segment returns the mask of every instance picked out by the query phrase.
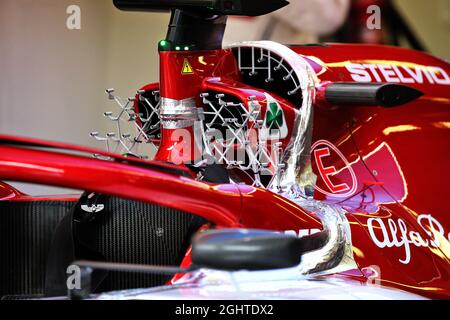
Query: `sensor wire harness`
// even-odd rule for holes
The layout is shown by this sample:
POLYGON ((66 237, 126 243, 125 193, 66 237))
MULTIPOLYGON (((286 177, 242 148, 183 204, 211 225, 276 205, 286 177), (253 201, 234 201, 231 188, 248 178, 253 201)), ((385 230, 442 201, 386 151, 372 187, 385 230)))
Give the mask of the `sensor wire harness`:
MULTIPOLYGON (((139 146, 151 144, 155 148, 153 142, 160 129, 160 114, 159 116, 160 102, 159 91, 156 90, 151 92, 155 99, 156 103, 152 103, 149 99, 144 96, 145 91, 140 90, 136 93, 139 100, 146 109, 146 115, 143 113, 136 113, 134 106, 136 99, 135 97, 130 97, 124 102, 120 97, 116 96, 114 89, 106 89, 108 99, 114 101, 119 108, 118 114, 110 111, 104 113, 104 116, 114 124, 115 131, 107 133, 103 137, 97 130, 89 135, 98 141, 105 143, 107 151, 114 153, 137 157, 143 159, 150 158, 147 154, 140 153, 139 146), (153 121, 156 116, 158 121, 153 121)), ((94 157, 105 160, 110 159, 94 153, 94 157)))
POLYGON ((228 170, 235 169, 239 170, 246 174, 252 182, 252 186, 259 187, 264 187, 261 177, 265 174, 270 175, 274 172, 278 171, 279 161, 281 154, 281 142, 272 143, 270 151, 267 142, 263 138, 263 130, 267 131, 261 116, 261 106, 254 96, 248 97, 248 109, 243 103, 227 102, 224 94, 217 94, 213 97, 208 93, 202 93, 201 97, 205 106, 205 110, 203 110, 203 118, 207 117, 211 120, 207 122, 202 118, 202 138, 206 154, 213 157, 220 164, 225 164, 228 170), (235 108, 239 113, 239 119, 231 112, 227 112, 229 108, 235 108), (219 138, 214 139, 220 131, 227 133, 225 138, 221 133, 219 138), (239 150, 243 151, 246 154, 240 154, 239 150), (217 127, 219 127, 225 130, 218 130, 217 127))

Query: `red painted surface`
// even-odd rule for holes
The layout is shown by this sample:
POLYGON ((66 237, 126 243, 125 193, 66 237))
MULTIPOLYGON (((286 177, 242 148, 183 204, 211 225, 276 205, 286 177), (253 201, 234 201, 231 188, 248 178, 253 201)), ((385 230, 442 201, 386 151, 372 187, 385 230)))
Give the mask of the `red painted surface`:
POLYGON ((134 200, 142 201, 176 209, 198 215, 219 226, 226 227, 239 227, 262 228, 266 227, 274 214, 279 216, 276 222, 270 222, 271 229, 283 231, 304 228, 309 225, 320 226, 315 216, 282 198, 262 190, 250 189, 233 185, 213 185, 174 175, 163 173, 154 169, 149 169, 129 164, 124 164, 65 154, 4 145, 0 145, 0 179, 4 180, 37 183, 81 190, 88 190, 134 200), (257 219, 250 217, 254 214, 254 210, 261 211, 257 219), (248 210, 249 202, 254 202, 251 206, 252 212, 248 210))
MULTIPOLYGON (((450 206, 448 192, 450 145, 450 93, 445 75, 450 73, 449 63, 429 55, 409 50, 380 46, 330 45, 323 47, 294 47, 293 49, 310 63, 319 78, 318 95, 324 95, 321 87, 331 82, 348 81, 359 81, 403 83, 424 92, 424 97, 403 106, 389 109, 374 107, 341 107, 316 105, 313 142, 318 144, 312 151, 313 169, 318 177, 315 195, 316 199, 338 204, 345 209, 351 226, 354 255, 360 271, 368 279, 371 267, 379 267, 382 285, 391 286, 432 297, 450 297, 449 255, 450 219, 447 211, 450 206)), ((317 218, 284 198, 264 190, 246 186, 212 185, 160 172, 159 168, 171 169, 174 165, 136 160, 129 160, 136 165, 92 159, 0 144, 0 179, 33 182, 99 192, 161 205, 197 214, 222 227, 266 228, 280 231, 322 228, 317 218), (137 167, 146 163, 153 165, 149 168, 137 167)), ((234 58, 229 49, 209 52, 161 52, 161 96, 178 100, 195 97, 198 102, 198 95, 205 90, 216 90, 234 95, 245 99, 250 93, 262 101, 263 91, 239 83, 239 76, 234 58), (190 62, 194 73, 187 75, 181 74, 185 58, 190 62)), ((165 138, 169 132, 163 132, 160 160, 170 159, 174 144, 165 138)), ((277 97, 285 110, 288 123, 293 123, 293 106, 277 97)), ((35 146, 67 149, 67 145, 33 141, 35 146)), ((101 153, 97 150, 68 146, 74 150, 87 153, 101 153)), ((3 139, 26 143, 25 139, 7 137, 3 139)), ((191 172, 182 165, 183 172, 191 172)), ((341 274, 350 278, 356 276, 341 274)))
POLYGON ((8 184, 0 181, 0 201, 28 202, 45 201, 60 201, 75 202, 79 200, 80 196, 75 194, 71 195, 55 195, 37 196, 33 196, 25 194, 8 184))
MULTIPOLYGON (((391 109, 372 107, 334 107, 318 105, 315 111, 314 141, 326 139, 338 148, 350 165, 346 166, 342 159, 334 152, 324 160, 327 166, 333 166, 340 172, 331 178, 333 184, 353 184, 350 171, 356 174, 358 187, 352 195, 343 199, 339 197, 339 192, 330 196, 316 191, 316 198, 341 204, 349 212, 347 216, 351 222, 353 244, 355 248, 355 258, 361 270, 375 265, 380 268, 382 285, 392 286, 432 297, 449 297, 450 279, 449 257, 450 219, 446 208, 450 206, 447 181, 450 176, 450 170, 447 164, 450 156, 450 93, 445 75, 439 71, 434 75, 421 71, 423 67, 437 67, 448 75, 450 71, 448 63, 432 56, 404 49, 381 46, 331 45, 327 47, 298 47, 293 49, 309 60, 325 87, 328 82, 355 81, 346 67, 351 64, 372 66, 367 69, 373 83, 379 80, 405 84, 424 92, 424 96, 414 102, 391 109), (432 244, 436 239, 440 241, 439 246, 432 244)), ((319 178, 318 185, 327 188, 316 162, 313 166, 319 178)))
POLYGON ((198 97, 201 92, 201 84, 206 77, 227 77, 237 79, 238 75, 237 65, 231 50, 218 50, 214 51, 186 52, 160 52, 160 72, 161 96, 167 98, 178 100, 182 100, 187 98, 198 97), (182 75, 184 60, 187 59, 193 70, 192 74, 182 75))
POLYGON ((25 196, 23 193, 11 186, 10 185, 0 181, 0 201, 13 200, 17 200, 17 199, 22 197, 25 196))
MULTIPOLYGON (((200 94, 202 93, 202 84, 205 78, 212 77, 230 77, 236 79, 238 78, 238 72, 237 65, 231 50, 217 50, 213 51, 187 52, 160 52, 160 91, 161 97, 176 100, 183 100, 193 98, 198 102, 200 94), (192 69, 191 73, 184 74, 183 69, 187 61, 192 69)), ((160 161, 166 161, 180 163, 186 163, 193 160, 197 160, 201 153, 199 150, 195 150, 195 141, 193 133, 193 127, 185 128, 186 133, 181 136, 174 130, 168 129, 163 129, 161 133, 161 143, 155 158, 160 161), (190 136, 188 142, 185 136, 190 136)))
POLYGON ((18 145, 27 146, 31 148, 42 148, 52 150, 57 150, 61 152, 68 152, 84 154, 89 157, 93 157, 94 153, 101 156, 114 159, 114 161, 134 164, 138 166, 150 167, 153 166, 160 169, 181 171, 188 176, 193 174, 186 166, 177 166, 169 163, 143 160, 132 157, 125 157, 118 154, 107 152, 103 150, 82 146, 75 145, 64 143, 35 139, 6 135, 0 134, 0 144, 5 145, 18 145))

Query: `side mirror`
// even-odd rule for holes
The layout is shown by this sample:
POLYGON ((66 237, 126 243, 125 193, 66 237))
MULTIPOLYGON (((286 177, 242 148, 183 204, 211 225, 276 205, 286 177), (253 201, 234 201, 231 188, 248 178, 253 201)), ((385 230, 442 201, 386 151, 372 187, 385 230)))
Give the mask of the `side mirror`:
POLYGON ((280 269, 294 267, 300 264, 303 251, 303 246, 300 239, 292 236, 279 233, 259 230, 228 229, 220 230, 210 231, 196 235, 193 239, 192 246, 192 261, 195 266, 228 271, 249 270, 253 271, 258 270, 280 269))

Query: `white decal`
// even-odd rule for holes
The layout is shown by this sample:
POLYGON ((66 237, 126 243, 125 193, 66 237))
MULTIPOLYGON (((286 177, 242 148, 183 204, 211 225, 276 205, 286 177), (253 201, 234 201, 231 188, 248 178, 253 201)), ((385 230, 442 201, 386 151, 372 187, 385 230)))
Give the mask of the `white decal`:
POLYGON ((346 68, 351 74, 352 79, 357 82, 371 82, 372 80, 371 76, 370 76, 369 72, 367 72, 364 66, 359 64, 348 64, 350 65, 346 65, 346 68))
POLYGON ((418 247, 430 247, 437 248, 441 246, 440 238, 449 241, 450 241, 450 233, 446 237, 444 229, 441 223, 436 219, 430 215, 419 215, 416 220, 420 226, 429 236, 433 240, 423 239, 419 232, 409 231, 405 222, 401 219, 395 220, 391 218, 387 219, 387 226, 382 218, 371 218, 367 220, 368 230, 371 238, 377 247, 384 249, 385 248, 391 248, 395 247, 400 248, 404 248, 406 258, 398 260, 403 264, 409 264, 411 260, 411 245, 418 247), (375 234, 375 229, 380 229, 382 234, 380 238, 375 234))
POLYGON ((327 140, 320 140, 315 142, 311 148, 313 157, 315 161, 320 176, 327 187, 328 191, 322 189, 316 185, 315 189, 325 195, 332 197, 336 197, 345 198, 353 195, 358 190, 358 181, 355 173, 347 159, 337 147, 327 140), (323 159, 331 156, 331 150, 342 160, 342 162, 346 165, 342 168, 350 173, 352 181, 350 187, 347 183, 343 183, 336 185, 332 182, 330 178, 336 175, 339 171, 334 166, 326 167, 323 162, 323 159))
POLYGON ((81 28, 81 8, 77 5, 71 5, 67 7, 66 12, 69 16, 66 21, 66 25, 69 30, 80 30, 81 28))
POLYGON ((373 265, 360 269, 367 278, 367 280, 366 284, 369 286, 374 286, 381 287, 381 278, 382 280, 381 273, 381 268, 377 265, 373 265))
POLYGON ((81 209, 86 212, 93 213, 99 212, 103 210, 105 206, 102 204, 98 204, 100 205, 95 205, 89 206, 85 205, 81 205, 81 209))
POLYGON ((382 29, 381 24, 382 20, 381 17, 381 10, 380 6, 376 5, 369 5, 366 11, 368 15, 369 14, 370 14, 369 18, 367 20, 366 24, 368 29, 371 30, 380 30, 382 29))
POLYGON ((294 236, 298 238, 304 238, 302 237, 313 235, 322 231, 319 229, 302 229, 297 232, 293 230, 288 230, 283 233, 285 234, 294 236))
POLYGON ((450 77, 446 71, 443 68, 435 66, 419 66, 412 67, 405 65, 375 64, 349 64, 345 66, 350 73, 353 80, 357 82, 362 82, 366 83, 371 82, 378 82, 397 83, 414 84, 412 83, 422 84, 426 83, 444 85, 450 85, 450 77))
POLYGON ((67 289, 72 290, 76 289, 79 290, 81 289, 81 271, 79 267, 80 266, 73 265, 69 265, 66 271, 67 276, 68 275, 66 283, 67 287, 67 289))

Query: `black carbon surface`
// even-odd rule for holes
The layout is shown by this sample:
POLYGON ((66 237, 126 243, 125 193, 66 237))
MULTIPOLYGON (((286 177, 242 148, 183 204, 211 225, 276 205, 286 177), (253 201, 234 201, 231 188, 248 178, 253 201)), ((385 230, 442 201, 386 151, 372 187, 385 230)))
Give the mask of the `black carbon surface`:
POLYGON ((0 296, 9 295, 36 295, 43 294, 47 259, 52 239, 53 233, 60 221, 75 203, 63 201, 40 201, 38 202, 0 202, 0 296))
MULTIPOLYGON (((139 202, 104 196, 100 200, 105 206, 104 210, 96 214, 95 219, 84 223, 77 222, 74 234, 77 238, 77 252, 90 254, 77 256, 77 260, 93 257, 100 257, 102 261, 169 266, 179 266, 189 245, 191 236, 207 221, 194 215, 176 210, 139 202)), ((47 260, 54 233, 60 221, 76 205, 80 207, 82 203, 49 201, 19 203, 9 202, 0 202, 0 296, 43 295, 44 291, 47 260)), ((162 275, 116 272, 110 272, 94 292, 100 292, 136 288, 146 288, 165 284, 171 277, 162 275)))
MULTIPOLYGON (((164 266, 179 266, 189 245, 192 234, 207 221, 190 214, 169 208, 110 197, 105 199, 105 211, 98 213, 98 217, 94 221, 77 228, 78 239, 87 247, 103 256, 105 261, 112 262, 159 265, 164 266)), ((165 284, 172 276, 167 276, 150 274, 115 272, 110 272, 95 292, 100 292, 133 288, 146 288, 165 284)))

